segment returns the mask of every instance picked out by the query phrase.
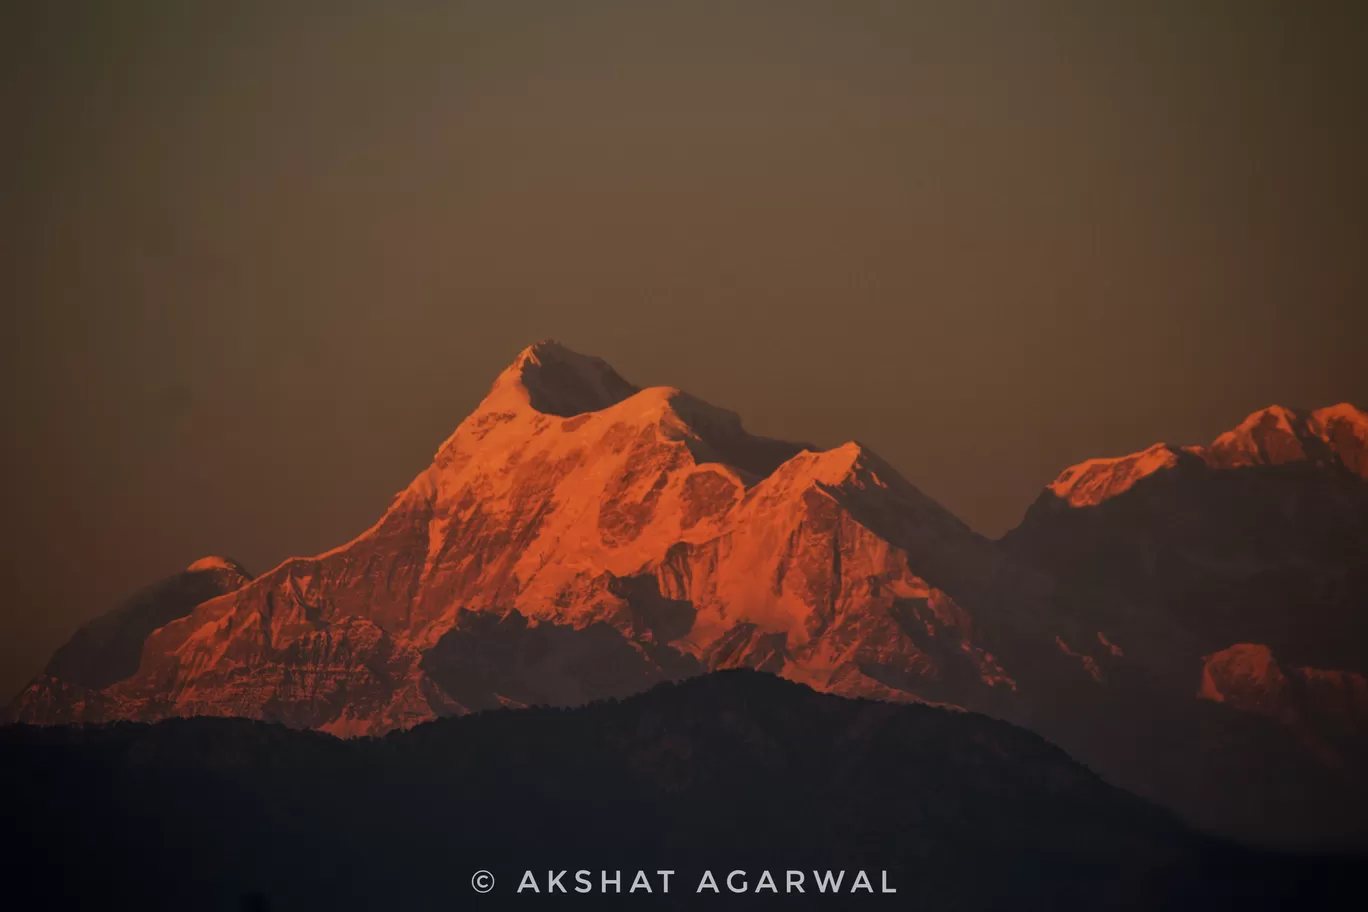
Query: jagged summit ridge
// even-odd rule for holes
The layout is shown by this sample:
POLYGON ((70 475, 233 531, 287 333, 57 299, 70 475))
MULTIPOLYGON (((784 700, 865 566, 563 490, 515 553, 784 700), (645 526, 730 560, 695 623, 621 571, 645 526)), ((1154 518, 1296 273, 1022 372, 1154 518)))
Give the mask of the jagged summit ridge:
POLYGON ((621 377, 605 360, 577 353, 555 341, 547 339, 525 348, 496 380, 480 410, 526 407, 543 414, 567 418, 608 408, 637 393, 638 388, 621 377))
POLYGON ((1361 478, 1368 478, 1368 415, 1348 402, 1312 411, 1273 405, 1253 412, 1236 427, 1218 436, 1209 446, 1173 446, 1159 442, 1146 450, 1120 457, 1090 459, 1065 469, 1047 488, 1048 492, 1073 507, 1095 506, 1131 489, 1138 481, 1153 474, 1185 465, 1221 469, 1306 462, 1343 467, 1361 478))
POLYGON ((1219 436, 1207 450, 1206 457, 1209 464, 1220 467, 1234 467, 1250 465, 1277 465, 1298 462, 1313 462, 1323 464, 1341 464, 1363 477, 1363 473, 1353 467, 1360 466, 1368 430, 1368 415, 1347 403, 1311 411, 1287 408, 1275 405, 1252 413, 1239 426, 1219 436))

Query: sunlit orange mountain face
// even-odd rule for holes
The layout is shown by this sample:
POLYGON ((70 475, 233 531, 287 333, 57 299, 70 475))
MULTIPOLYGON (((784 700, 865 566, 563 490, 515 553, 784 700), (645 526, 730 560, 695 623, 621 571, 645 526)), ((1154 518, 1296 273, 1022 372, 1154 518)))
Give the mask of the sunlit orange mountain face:
POLYGON ((1368 414, 1346 404, 1305 412, 1275 406, 1254 414, 1206 447, 1158 445, 1126 457, 1091 460, 1063 471, 1001 542, 979 535, 857 442, 827 450, 749 435, 736 415, 674 388, 637 388, 602 361, 545 341, 523 351, 372 528, 328 553, 290 560, 254 579, 231 560, 207 557, 82 628, 5 710, 6 720, 47 724, 233 715, 348 736, 377 735, 497 706, 577 705, 720 669, 749 667, 840 695, 952 706, 1005 719, 1043 733, 1110 781, 1174 809, 1191 822, 1249 841, 1323 847, 1368 847, 1368 414))

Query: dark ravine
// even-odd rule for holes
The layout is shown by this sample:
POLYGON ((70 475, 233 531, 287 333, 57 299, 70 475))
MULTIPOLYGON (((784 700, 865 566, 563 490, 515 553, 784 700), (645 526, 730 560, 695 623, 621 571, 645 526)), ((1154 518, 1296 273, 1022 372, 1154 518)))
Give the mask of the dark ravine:
POLYGON ((223 910, 587 908, 926 908, 939 910, 1100 906, 1117 909, 1328 908, 1357 872, 1354 864, 1253 852, 1200 836, 1166 813, 1110 786, 1036 735, 979 715, 931 707, 840 698, 756 672, 733 671, 658 686, 643 695, 574 709, 499 710, 430 723, 380 739, 345 739, 248 720, 198 719, 88 728, 11 726, 0 730, 5 820, 25 836, 8 851, 7 889, 21 908, 55 907, 223 910), (864 869, 878 891, 884 876, 897 894, 738 896, 695 893, 704 869, 721 877, 740 868, 754 886, 762 871, 845 870, 847 886, 864 869), (653 894, 517 895, 523 871, 563 870, 624 871, 624 892, 638 869, 652 873, 653 894), (493 872, 497 891, 478 897, 469 881, 480 868, 493 872), (670 894, 660 895, 659 869, 675 870, 670 894))

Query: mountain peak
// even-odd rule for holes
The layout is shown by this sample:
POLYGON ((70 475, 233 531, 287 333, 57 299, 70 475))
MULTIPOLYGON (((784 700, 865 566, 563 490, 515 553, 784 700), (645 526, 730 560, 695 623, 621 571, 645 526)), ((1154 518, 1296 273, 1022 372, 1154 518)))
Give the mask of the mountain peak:
POLYGON ((1181 454, 1167 444, 1158 443, 1142 451, 1121 457, 1090 459, 1066 469, 1047 487, 1055 496, 1066 501, 1072 506, 1090 506, 1098 504, 1129 489, 1141 479, 1161 470, 1177 465, 1181 454))
POLYGON ((1239 426, 1244 427, 1260 423, 1275 422, 1284 427, 1297 422, 1304 422, 1306 417, 1306 410, 1288 407, 1275 403, 1250 413, 1239 426))
POLYGON ((1368 413, 1347 402, 1316 410, 1311 416, 1319 427, 1320 434, 1334 451, 1346 468, 1360 477, 1368 479, 1368 413))
POLYGON ((1304 409, 1291 408, 1277 404, 1273 404, 1250 413, 1238 426, 1221 435, 1217 440, 1234 435, 1244 435, 1271 431, 1298 436, 1304 436, 1312 432, 1307 428, 1312 414, 1304 409))
POLYGON ((638 388, 624 379, 604 360, 576 352, 554 340, 546 339, 524 349, 498 378, 482 406, 483 411, 506 409, 517 411, 530 407, 533 411, 565 418, 602 410, 623 401, 638 392, 638 388))
POLYGON ((185 572, 225 571, 234 573, 249 579, 252 577, 239 562, 229 557, 217 555, 211 555, 199 559, 193 562, 185 568, 185 572))
POLYGON ((1322 428, 1314 413, 1275 404, 1251 413, 1237 427, 1218 436, 1206 450, 1206 461, 1215 467, 1228 468, 1253 465, 1278 465, 1297 462, 1327 463, 1337 461, 1332 446, 1322 433, 1322 428))
POLYGON ((1240 424, 1218 436, 1209 446, 1175 447, 1161 443, 1127 456, 1089 459, 1067 468, 1046 489, 1057 498, 1075 507, 1094 506, 1125 492, 1146 476, 1177 467, 1180 463, 1201 464, 1217 469, 1308 463, 1343 467, 1361 477, 1368 478, 1368 415, 1348 402, 1311 411, 1274 404, 1250 413, 1240 424))
POLYGON ((1315 410, 1312 414, 1315 419, 1323 424, 1341 420, 1349 422, 1361 428, 1368 428, 1368 414, 1347 401, 1338 404, 1315 410))

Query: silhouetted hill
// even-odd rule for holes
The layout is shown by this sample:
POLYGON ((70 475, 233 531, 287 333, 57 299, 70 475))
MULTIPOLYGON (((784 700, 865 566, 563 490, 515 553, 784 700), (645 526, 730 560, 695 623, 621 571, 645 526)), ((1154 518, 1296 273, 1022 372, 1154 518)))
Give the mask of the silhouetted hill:
POLYGON ((206 718, 88 728, 0 728, 5 818, 21 837, 8 854, 7 888, 19 908, 331 909, 474 909, 541 906, 683 908, 1057 908, 1069 903, 1121 908, 1273 908, 1322 904, 1346 866, 1246 852, 1199 836, 1165 813, 1111 786, 1036 735, 980 715, 926 706, 844 699, 756 672, 732 671, 659 686, 640 696, 573 709, 498 710, 430 723, 378 739, 345 740, 256 721, 206 718), (529 868, 545 890, 547 869, 569 871, 564 881, 573 891, 575 870, 623 872, 622 896, 514 893, 529 868), (862 869, 877 892, 836 897, 813 893, 812 870, 845 871, 843 893, 862 869), (724 877, 739 868, 752 889, 769 869, 780 895, 729 895, 724 877), (784 895, 785 870, 806 871, 807 893, 784 895), (495 891, 481 897, 469 885, 480 868, 494 873, 495 891), (654 893, 627 893, 637 869, 648 872, 654 893), (721 894, 694 892, 705 868, 717 876, 721 894), (669 895, 660 894, 659 869, 674 870, 669 895), (882 871, 896 894, 880 894, 882 871))

